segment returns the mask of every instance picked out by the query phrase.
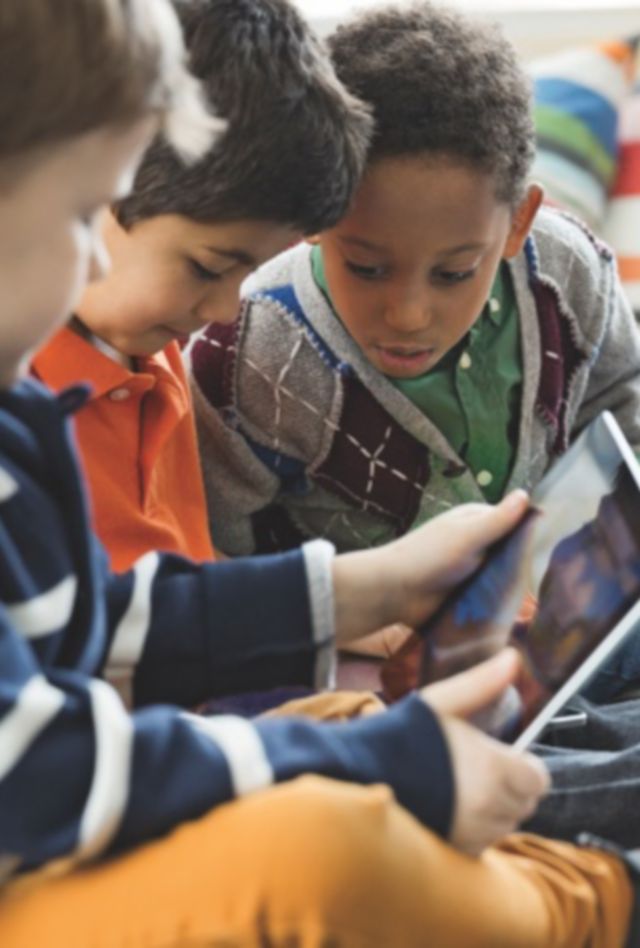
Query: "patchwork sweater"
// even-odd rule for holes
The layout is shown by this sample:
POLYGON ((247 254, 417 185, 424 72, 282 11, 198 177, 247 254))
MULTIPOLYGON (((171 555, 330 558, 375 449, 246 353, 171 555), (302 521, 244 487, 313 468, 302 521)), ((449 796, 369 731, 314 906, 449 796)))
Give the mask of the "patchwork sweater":
POLYGON ((332 725, 286 718, 252 722, 231 716, 200 718, 183 710, 213 695, 290 684, 326 685, 332 642, 330 544, 309 544, 302 552, 199 566, 173 555, 146 554, 128 574, 111 574, 102 547, 89 531, 84 495, 66 417, 83 405, 87 392, 75 388, 53 398, 35 382, 23 382, 0 394, 0 881, 59 857, 69 857, 71 865, 150 840, 224 802, 308 771, 359 783, 388 782, 400 803, 434 830, 447 833, 452 803, 452 779, 447 749, 434 714, 414 695, 387 713, 348 724, 332 725), (136 711, 129 715, 104 675, 111 672, 131 675, 136 711))
MULTIPOLYGON (((485 499, 473 473, 430 419, 366 360, 313 279, 308 246, 301 245, 275 259, 255 275, 236 322, 227 326, 212 324, 195 339, 186 355, 191 377, 214 544, 230 555, 295 547, 309 537, 327 537, 341 550, 367 547, 387 541, 456 504, 485 499)), ((602 410, 611 409, 635 450, 640 448, 640 333, 620 288, 612 253, 574 219, 547 209, 541 211, 522 253, 509 263, 519 314, 523 377, 514 459, 506 490, 520 486, 530 490, 578 433, 602 410)))

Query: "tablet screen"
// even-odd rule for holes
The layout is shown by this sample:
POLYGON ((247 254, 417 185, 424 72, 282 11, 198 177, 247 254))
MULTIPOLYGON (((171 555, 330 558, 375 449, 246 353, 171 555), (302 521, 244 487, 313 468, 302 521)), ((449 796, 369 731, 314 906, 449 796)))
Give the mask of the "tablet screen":
POLYGON ((420 677, 423 684, 435 681, 475 664, 510 642, 522 653, 523 670, 517 685, 517 701, 510 701, 508 719, 501 722, 502 737, 514 741, 619 624, 640 598, 640 494, 631 458, 622 455, 615 424, 609 417, 597 420, 534 493, 535 504, 511 534, 490 550, 483 566, 452 595, 422 630, 424 637, 420 677))

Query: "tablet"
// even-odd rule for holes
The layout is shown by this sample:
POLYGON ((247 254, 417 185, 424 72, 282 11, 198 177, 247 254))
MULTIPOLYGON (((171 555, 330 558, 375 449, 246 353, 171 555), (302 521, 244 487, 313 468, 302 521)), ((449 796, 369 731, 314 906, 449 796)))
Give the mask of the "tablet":
POLYGON ((510 643, 521 652, 523 670, 514 688, 500 704, 488 729, 522 749, 538 738, 551 719, 600 668, 640 623, 640 467, 613 416, 607 411, 592 422, 531 493, 532 506, 512 532, 491 548, 479 569, 455 590, 420 631, 424 638, 419 679, 424 685, 470 667, 510 643))

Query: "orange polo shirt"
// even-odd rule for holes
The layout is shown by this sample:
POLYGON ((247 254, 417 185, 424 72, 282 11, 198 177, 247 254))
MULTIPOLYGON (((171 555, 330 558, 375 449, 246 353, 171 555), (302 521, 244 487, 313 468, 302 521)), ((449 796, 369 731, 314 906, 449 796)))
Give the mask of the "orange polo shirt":
POLYGON ((77 441, 91 493, 94 527, 110 555, 114 570, 124 571, 144 553, 153 550, 176 552, 199 562, 213 558, 191 401, 178 344, 172 343, 155 356, 137 359, 138 371, 132 371, 113 360, 65 326, 35 355, 31 372, 55 392, 84 380, 93 388, 90 400, 75 416, 77 441))

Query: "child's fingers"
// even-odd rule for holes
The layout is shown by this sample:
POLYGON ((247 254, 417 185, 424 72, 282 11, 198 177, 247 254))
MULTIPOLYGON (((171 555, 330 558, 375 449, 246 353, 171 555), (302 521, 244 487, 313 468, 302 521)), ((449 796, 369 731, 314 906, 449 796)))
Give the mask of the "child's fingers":
POLYGON ((519 489, 509 493, 498 505, 491 507, 481 508, 477 515, 469 518, 465 525, 466 540, 470 548, 482 549, 498 540, 512 529, 522 518, 529 506, 529 498, 525 491, 519 489))
POLYGON ((510 769, 507 775, 507 782, 510 790, 518 800, 529 798, 537 800, 548 791, 550 784, 550 775, 542 761, 530 753, 522 753, 520 757, 523 767, 510 769))
POLYGON ((440 713, 466 718, 493 703, 515 679, 521 666, 518 652, 512 648, 506 648, 495 656, 461 673, 422 689, 421 693, 424 700, 440 713))
POLYGON ((449 748, 455 789, 455 803, 450 838, 454 845, 467 852, 477 852, 512 830, 531 815, 549 784, 549 778, 540 762, 528 754, 521 754, 501 743, 488 737, 458 718, 445 715, 439 718, 449 748))
POLYGON ((401 623, 396 623, 349 643, 341 649, 352 654, 384 658, 392 657, 404 644, 413 632, 409 627, 401 623))

